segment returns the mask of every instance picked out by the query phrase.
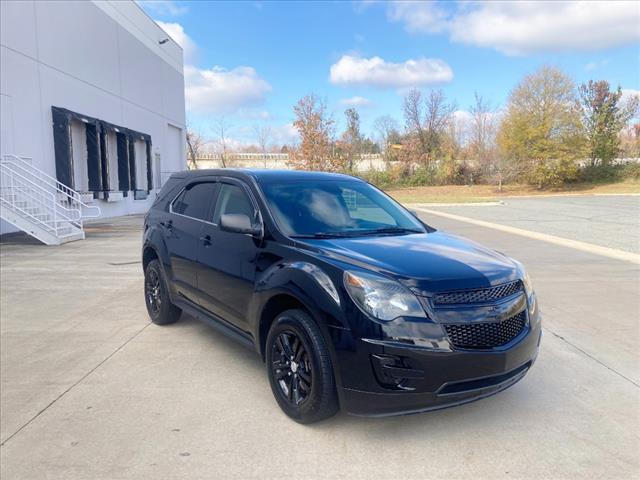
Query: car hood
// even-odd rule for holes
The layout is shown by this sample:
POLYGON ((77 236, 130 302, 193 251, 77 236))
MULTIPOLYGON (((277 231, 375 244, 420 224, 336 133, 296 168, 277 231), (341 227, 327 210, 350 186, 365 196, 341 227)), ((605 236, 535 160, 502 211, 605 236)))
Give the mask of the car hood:
POLYGON ((389 235, 349 238, 304 240, 306 244, 314 247, 320 254, 338 261, 382 273, 394 278, 421 295, 429 295, 434 292, 460 289, 479 288, 491 286, 518 279, 518 265, 509 257, 458 236, 437 231, 429 234, 389 235))

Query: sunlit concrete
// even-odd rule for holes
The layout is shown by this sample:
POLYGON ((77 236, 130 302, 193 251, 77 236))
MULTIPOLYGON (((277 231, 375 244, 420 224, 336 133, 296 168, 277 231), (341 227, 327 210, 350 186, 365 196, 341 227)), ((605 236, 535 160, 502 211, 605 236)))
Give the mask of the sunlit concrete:
POLYGON ((544 335, 539 359, 528 376, 516 386, 496 396, 469 405, 427 414, 379 419, 353 417, 343 414, 315 426, 301 426, 284 417, 272 396, 263 365, 257 355, 187 316, 168 328, 150 325, 144 307, 139 259, 141 217, 127 217, 89 227, 86 240, 52 248, 21 241, 2 243, 0 259, 1 357, 0 476, 6 479, 291 478, 632 478, 640 475, 639 303, 640 273, 637 265, 439 217, 422 216, 434 226, 475 239, 521 260, 528 268, 538 291, 544 315, 544 335))

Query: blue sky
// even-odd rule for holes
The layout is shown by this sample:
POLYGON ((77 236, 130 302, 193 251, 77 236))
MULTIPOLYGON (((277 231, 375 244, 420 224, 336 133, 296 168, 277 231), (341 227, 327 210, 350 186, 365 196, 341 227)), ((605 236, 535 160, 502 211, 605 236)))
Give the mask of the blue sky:
POLYGON ((390 114, 402 125, 402 95, 409 88, 441 88, 461 111, 468 110, 476 91, 500 109, 519 80, 544 64, 557 65, 579 83, 592 79, 604 79, 632 94, 640 90, 640 2, 496 2, 291 2, 187 2, 162 0, 138 2, 184 49, 187 111, 188 121, 206 136, 211 135, 210 124, 222 115, 231 126, 229 135, 235 142, 252 142, 255 124, 269 124, 276 143, 293 141, 293 104, 308 92, 324 97, 341 130, 344 110, 353 104, 361 115, 363 131, 370 135, 375 117, 390 114))

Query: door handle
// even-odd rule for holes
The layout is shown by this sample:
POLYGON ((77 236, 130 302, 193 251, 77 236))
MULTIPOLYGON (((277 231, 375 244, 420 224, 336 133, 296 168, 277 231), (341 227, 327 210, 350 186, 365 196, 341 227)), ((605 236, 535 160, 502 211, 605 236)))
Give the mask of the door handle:
POLYGON ((173 229, 172 220, 170 220, 165 223, 166 222, 160 222, 161 227, 162 226, 171 232, 173 229))
POLYGON ((211 246, 212 239, 210 235, 206 235, 200 238, 200 239, 205 247, 207 247, 211 246))

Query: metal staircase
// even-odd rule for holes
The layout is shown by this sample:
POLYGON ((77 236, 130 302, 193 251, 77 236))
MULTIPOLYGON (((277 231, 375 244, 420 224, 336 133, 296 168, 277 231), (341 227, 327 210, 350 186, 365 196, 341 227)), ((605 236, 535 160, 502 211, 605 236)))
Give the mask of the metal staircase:
POLYGON ((57 245, 85 238, 82 219, 100 217, 100 207, 88 205, 82 201, 80 193, 68 187, 32 165, 32 159, 5 153, 0 161, 0 217, 4 220, 48 245, 57 245))

